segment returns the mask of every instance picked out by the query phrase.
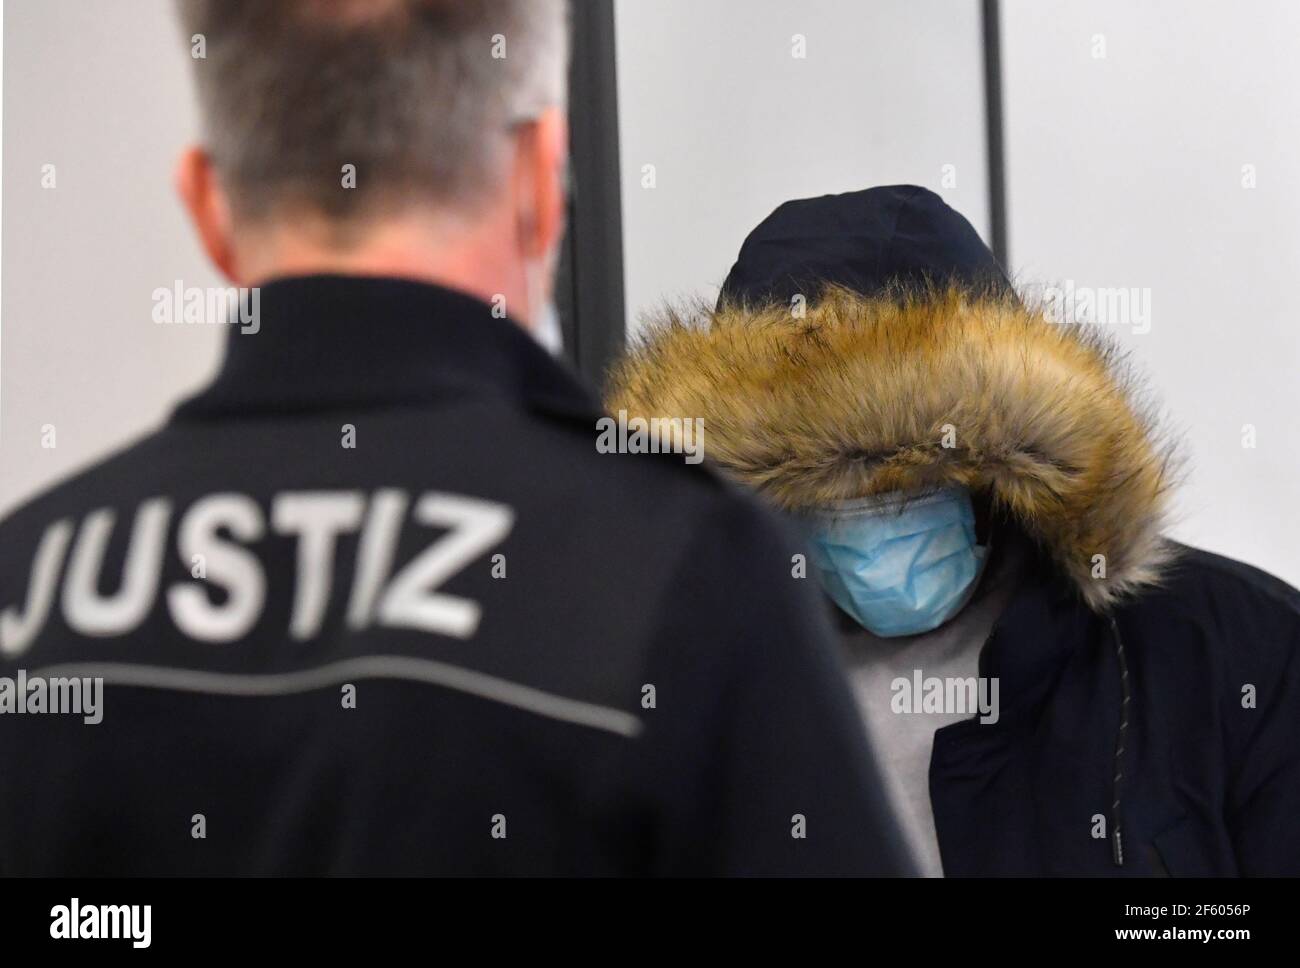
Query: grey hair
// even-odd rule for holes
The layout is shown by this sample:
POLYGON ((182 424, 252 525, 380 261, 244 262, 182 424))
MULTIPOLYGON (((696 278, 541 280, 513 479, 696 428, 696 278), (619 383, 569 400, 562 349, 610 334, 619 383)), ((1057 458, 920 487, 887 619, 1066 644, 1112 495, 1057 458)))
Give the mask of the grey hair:
POLYGON ((489 190, 509 128, 565 101, 568 45, 566 0, 176 0, 181 22, 194 61, 205 144, 238 214, 253 219, 304 206, 342 219, 408 203, 413 195, 469 209, 489 190), (350 164, 356 186, 344 187, 350 164))

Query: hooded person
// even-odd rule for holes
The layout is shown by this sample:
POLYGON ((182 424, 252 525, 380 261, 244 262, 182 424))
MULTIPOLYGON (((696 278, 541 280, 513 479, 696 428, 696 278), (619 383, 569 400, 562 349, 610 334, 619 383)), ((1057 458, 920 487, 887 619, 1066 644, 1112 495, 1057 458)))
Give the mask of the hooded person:
POLYGON ((800 521, 804 543, 791 556, 791 577, 815 576, 836 605, 851 681, 906 836, 929 874, 1275 875, 1300 873, 1300 592, 1255 568, 1172 542, 1163 533, 1176 463, 1121 355, 1092 326, 1055 323, 1020 299, 970 224, 933 193, 911 185, 786 202, 749 234, 713 311, 665 313, 612 373, 607 409, 633 417, 702 418, 704 458, 800 521))

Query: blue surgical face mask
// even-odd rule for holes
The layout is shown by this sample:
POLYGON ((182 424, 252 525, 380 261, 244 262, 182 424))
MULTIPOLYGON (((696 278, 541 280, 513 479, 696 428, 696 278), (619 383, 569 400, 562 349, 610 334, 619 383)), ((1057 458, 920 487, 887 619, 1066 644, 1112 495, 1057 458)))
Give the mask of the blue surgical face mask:
POLYGON ((962 489, 947 489, 919 495, 890 494, 848 502, 811 514, 806 523, 811 526, 811 563, 824 589, 841 609, 872 633, 881 637, 916 635, 935 629, 957 613, 970 599, 986 560, 986 549, 976 542, 974 509, 969 493, 962 489))

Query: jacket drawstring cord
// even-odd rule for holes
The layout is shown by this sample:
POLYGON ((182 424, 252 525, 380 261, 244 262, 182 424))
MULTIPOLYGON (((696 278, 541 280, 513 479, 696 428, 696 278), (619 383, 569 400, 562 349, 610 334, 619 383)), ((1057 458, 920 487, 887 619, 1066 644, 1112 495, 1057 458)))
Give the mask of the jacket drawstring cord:
POLYGON ((1121 819, 1121 798, 1124 775, 1123 762, 1129 718, 1129 708, 1131 697, 1131 690, 1127 660, 1124 644, 1116 619, 1112 616, 1108 619, 1119 663, 1121 683, 1121 700, 1120 719, 1114 756, 1113 796, 1112 809, 1112 843, 1114 864, 1118 867, 1124 866, 1124 858, 1121 819))

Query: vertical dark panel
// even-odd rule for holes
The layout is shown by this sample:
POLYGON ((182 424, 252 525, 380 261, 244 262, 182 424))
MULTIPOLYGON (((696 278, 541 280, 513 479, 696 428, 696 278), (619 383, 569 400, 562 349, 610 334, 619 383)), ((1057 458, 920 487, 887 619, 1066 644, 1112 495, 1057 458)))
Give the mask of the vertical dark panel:
POLYGON ((613 0, 572 0, 573 40, 570 99, 571 193, 568 231, 562 256, 558 292, 568 355, 590 382, 597 382, 613 357, 622 351, 625 331, 618 112, 616 79, 613 0))
POLYGON ((982 13, 984 60, 984 84, 986 108, 986 133, 991 236, 990 245, 996 257, 1004 267, 1008 267, 1007 211, 1004 141, 1000 15, 1000 0, 982 0, 982 13))

